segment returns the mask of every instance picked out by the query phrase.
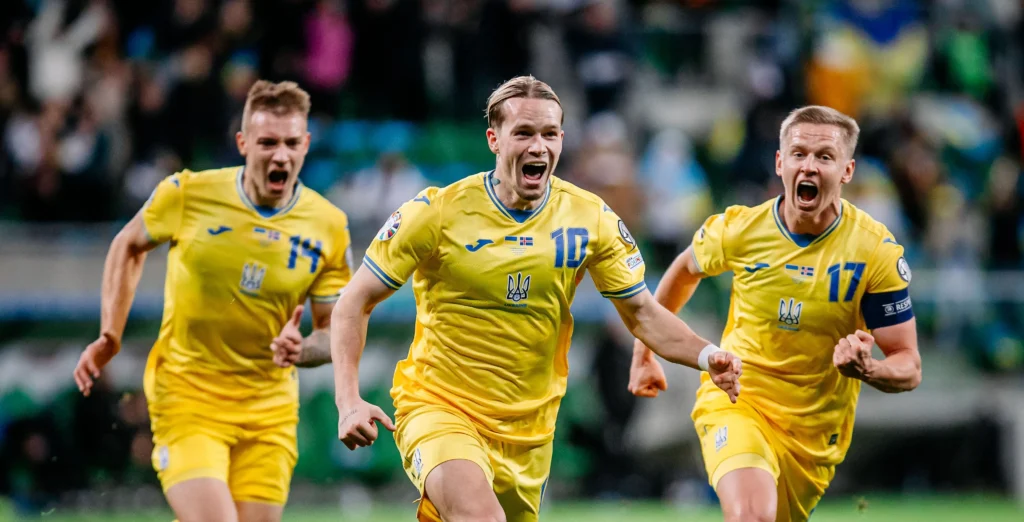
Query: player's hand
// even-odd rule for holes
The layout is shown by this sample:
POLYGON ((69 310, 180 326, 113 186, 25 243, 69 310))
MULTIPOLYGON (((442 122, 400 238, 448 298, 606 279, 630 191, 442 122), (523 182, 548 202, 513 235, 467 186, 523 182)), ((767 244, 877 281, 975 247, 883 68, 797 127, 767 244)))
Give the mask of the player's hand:
POLYGON ((396 428, 391 419, 377 406, 367 403, 361 399, 352 406, 339 406, 339 438, 351 451, 359 447, 372 445, 378 436, 378 429, 374 421, 380 422, 384 427, 393 432, 396 428))
POLYGON ((110 335, 102 334, 98 339, 89 345, 83 352, 73 372, 73 377, 80 392, 86 397, 90 395, 95 379, 99 378, 101 371, 105 366, 120 349, 120 341, 110 335))
POLYGON ((738 357, 733 354, 726 351, 718 351, 711 354, 708 359, 708 371, 714 384, 727 393, 732 403, 736 404, 740 391, 740 383, 739 379, 742 374, 742 362, 738 357))
POLYGON ((838 371, 844 376, 863 380, 870 376, 877 362, 872 356, 872 349, 874 345, 874 338, 868 333, 858 329, 855 333, 840 339, 834 349, 833 362, 838 371))
POLYGON ((291 319, 287 322, 278 336, 272 341, 271 346, 273 353, 273 362, 280 367, 285 368, 289 367, 298 362, 301 355, 303 338, 299 330, 299 327, 304 309, 304 305, 298 305, 293 312, 291 319))
POLYGON ((628 391, 639 397, 656 397, 662 391, 667 390, 667 381, 661 364, 656 360, 651 351, 646 349, 638 354, 636 350, 631 364, 628 391))

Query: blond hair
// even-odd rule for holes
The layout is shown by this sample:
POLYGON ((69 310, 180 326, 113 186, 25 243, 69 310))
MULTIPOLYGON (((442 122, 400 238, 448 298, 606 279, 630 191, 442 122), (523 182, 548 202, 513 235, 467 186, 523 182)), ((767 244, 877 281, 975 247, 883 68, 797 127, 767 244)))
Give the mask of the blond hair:
POLYGON ((780 145, 784 142, 793 126, 803 123, 813 124, 830 125, 837 127, 842 131, 844 141, 851 157, 857 145, 860 129, 856 121, 852 118, 830 107, 814 105, 810 105, 793 110, 781 124, 780 133, 780 145))
MULTIPOLYGON (((498 129, 504 120, 503 105, 505 101, 515 98, 538 99, 551 100, 558 104, 561 110, 562 105, 558 96, 548 84, 535 78, 531 75, 514 77, 501 85, 488 97, 487 103, 486 114, 489 128, 498 129)), ((560 122, 564 124, 564 111, 560 122)))
POLYGON ((285 81, 277 83, 264 80, 257 80, 248 91, 243 113, 241 127, 243 133, 252 114, 258 111, 266 111, 278 115, 284 115, 292 113, 299 113, 304 117, 308 117, 311 105, 309 94, 296 83, 291 81, 285 81))

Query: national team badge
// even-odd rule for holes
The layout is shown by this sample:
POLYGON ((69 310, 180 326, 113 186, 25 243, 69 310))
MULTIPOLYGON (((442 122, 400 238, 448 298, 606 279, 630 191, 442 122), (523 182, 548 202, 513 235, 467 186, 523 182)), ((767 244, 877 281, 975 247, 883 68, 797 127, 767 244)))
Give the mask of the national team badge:
POLYGON ((160 446, 157 450, 157 459, 158 469, 161 471, 165 471, 169 464, 169 450, 167 446, 160 446))
POLYGON ((720 451, 723 447, 727 445, 728 441, 728 426, 723 426, 715 432, 715 444, 716 452, 720 451))
POLYGON ((618 228, 622 241, 632 249, 636 246, 636 242, 633 236, 631 235, 623 221, 620 219, 618 222, 618 228))
POLYGON ((779 312, 779 321, 781 323, 778 327, 786 330, 795 331, 799 330, 798 326, 800 322, 800 318, 802 310, 802 302, 796 302, 794 298, 789 298, 788 301, 784 298, 780 299, 779 312))
POLYGON ((381 241, 386 241, 392 238, 396 234, 400 227, 402 218, 401 211, 396 210, 388 219, 378 232, 377 239, 381 241))
POLYGON ((412 463, 416 478, 420 477, 422 470, 423 463, 420 449, 418 448, 414 451, 412 463))
POLYGON ((507 293, 506 298, 514 303, 508 306, 521 307, 525 307, 525 304, 518 304, 522 301, 528 298, 528 294, 531 282, 531 276, 526 274, 525 279, 523 275, 520 271, 516 276, 508 274, 507 278, 507 293))
POLYGON ((254 295, 258 294, 263 282, 267 270, 265 266, 255 262, 244 263, 241 277, 240 286, 242 292, 250 295, 254 295))
POLYGON ((896 268, 899 275, 905 282, 910 283, 912 276, 912 274, 908 264, 904 257, 901 256, 898 260, 896 268))

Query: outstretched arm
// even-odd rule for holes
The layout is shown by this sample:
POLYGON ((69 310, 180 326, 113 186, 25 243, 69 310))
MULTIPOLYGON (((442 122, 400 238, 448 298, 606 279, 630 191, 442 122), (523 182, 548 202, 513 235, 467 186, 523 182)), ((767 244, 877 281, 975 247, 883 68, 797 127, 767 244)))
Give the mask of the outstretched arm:
POLYGON ((141 212, 128 222, 112 241, 105 260, 102 283, 101 298, 101 326, 99 338, 88 346, 83 353, 73 373, 78 388, 86 397, 90 394, 94 379, 98 378, 102 369, 120 349, 122 337, 148 252, 159 244, 148 238, 141 212))
POLYGON ((617 310, 630 332, 655 352, 667 360, 697 369, 708 370, 715 384, 729 394, 731 400, 735 402, 739 392, 739 377, 741 373, 741 361, 730 353, 720 350, 714 345, 698 335, 683 321, 657 302, 647 290, 629 298, 612 300, 617 310))
MULTIPOLYGON (((672 313, 677 314, 682 307, 690 300, 701 279, 705 276, 697 265, 693 252, 694 247, 690 246, 676 257, 667 270, 660 281, 654 295, 654 299, 672 313)), ((634 346, 634 357, 649 358, 654 356, 639 337, 634 346)))
POLYGON ((330 346, 333 361, 336 403, 339 413, 339 438, 350 449, 371 444, 378 437, 374 420, 381 421, 389 430, 394 430, 394 425, 381 409, 362 400, 359 393, 359 363, 364 349, 369 318, 374 307, 395 292, 383 283, 364 265, 360 267, 334 307, 331 323, 330 346))

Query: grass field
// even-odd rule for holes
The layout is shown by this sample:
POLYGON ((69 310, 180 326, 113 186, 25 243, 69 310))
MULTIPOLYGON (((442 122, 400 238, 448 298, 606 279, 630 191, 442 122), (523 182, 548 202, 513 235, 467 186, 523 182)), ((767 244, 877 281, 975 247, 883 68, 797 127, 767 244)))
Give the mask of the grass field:
MULTIPOLYGON (((812 518, 812 522, 850 522, 854 521, 901 522, 1019 522, 1024 521, 1024 509, 1006 500, 980 497, 911 498, 892 497, 875 499, 832 499, 820 507, 812 518)), ((541 515, 542 522, 617 522, 621 521, 664 522, 720 522, 721 516, 716 509, 675 509, 662 504, 642 503, 552 503, 541 515)), ((288 522, 410 522, 414 520, 412 506, 389 506, 361 512, 344 514, 338 510, 289 508, 283 519, 288 522)), ((54 511, 33 519, 51 522, 169 522, 172 518, 169 513, 144 513, 75 515, 54 511)), ((0 507, 0 520, 18 520, 9 512, 0 507)))

